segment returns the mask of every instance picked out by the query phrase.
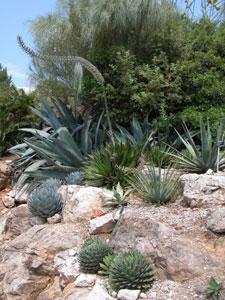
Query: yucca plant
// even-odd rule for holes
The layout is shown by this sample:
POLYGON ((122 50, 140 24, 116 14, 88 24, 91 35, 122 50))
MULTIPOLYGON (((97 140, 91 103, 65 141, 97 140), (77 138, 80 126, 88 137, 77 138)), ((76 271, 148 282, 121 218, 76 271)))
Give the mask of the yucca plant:
POLYGON ((112 262, 109 269, 109 283, 112 290, 117 291, 121 289, 126 289, 146 291, 151 288, 154 281, 155 275, 153 264, 144 256, 136 250, 130 250, 129 252, 121 253, 116 256, 112 262))
POLYGON ((170 167, 166 169, 162 169, 161 167, 156 168, 152 166, 148 166, 145 172, 136 171, 130 179, 130 183, 131 185, 144 201, 152 203, 158 205, 164 204, 170 200, 171 200, 174 194, 178 187, 178 179, 174 169, 170 167))
POLYGON ((86 273, 97 273, 100 269, 100 263, 102 263, 104 258, 105 257, 113 254, 113 252, 109 245, 105 242, 98 238, 89 239, 85 241, 81 248, 79 255, 79 257, 80 271, 86 273))
POLYGON ((171 158, 169 151, 169 148, 165 146, 161 146, 161 147, 156 146, 149 149, 146 149, 144 153, 144 156, 146 164, 149 164, 156 167, 162 166, 160 167, 166 167, 171 164, 172 159, 171 158))
POLYGON ((222 140, 223 138, 225 126, 225 119, 220 121, 220 125, 217 131, 217 137, 215 141, 213 141, 210 128, 209 122, 205 123, 200 119, 200 143, 201 144, 197 145, 185 123, 184 124, 184 129, 186 134, 186 138, 184 138, 177 132, 180 139, 188 152, 188 154, 182 153, 178 153, 175 148, 174 151, 171 155, 175 160, 178 167, 183 169, 188 172, 195 173, 205 173, 209 169, 216 171, 218 163, 219 169, 224 167, 225 163, 224 152, 219 153, 218 148, 218 142, 222 140))
POLYGON ((35 190, 33 192, 30 196, 30 197, 28 201, 28 205, 29 209, 33 216, 37 216, 46 219, 53 216, 54 215, 61 212, 63 205, 60 193, 59 194, 58 190, 61 185, 61 181, 54 179, 49 179, 39 187, 35 190))
POLYGON ((129 144, 116 143, 112 143, 101 149, 88 157, 84 164, 84 179, 88 185, 97 186, 105 186, 111 188, 119 182, 123 187, 127 185, 127 178, 133 171, 137 167, 141 151, 139 147, 132 146, 129 144))

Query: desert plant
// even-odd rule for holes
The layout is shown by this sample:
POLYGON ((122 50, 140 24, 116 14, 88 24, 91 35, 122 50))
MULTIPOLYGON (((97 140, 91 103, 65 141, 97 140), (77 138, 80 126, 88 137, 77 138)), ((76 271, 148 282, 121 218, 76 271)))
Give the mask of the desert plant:
POLYGON ((105 242, 98 238, 93 238, 95 239, 88 239, 82 246, 79 254, 79 258, 80 270, 85 273, 96 273, 99 271, 100 267, 100 263, 102 263, 104 258, 105 257, 112 254, 113 252, 109 245, 105 242))
POLYGON ((221 282, 220 284, 215 278, 211 277, 208 283, 208 287, 207 292, 209 298, 215 300, 219 300, 220 292, 222 288, 221 282))
POLYGON ((112 143, 101 149, 88 157, 84 164, 84 177, 87 184, 94 186, 106 186, 110 188, 114 187, 119 182, 123 187, 127 185, 127 177, 131 174, 135 167, 137 167, 141 151, 139 147, 136 147, 129 144, 116 143, 112 143))
POLYGON ((34 190, 29 199, 28 204, 29 209, 33 216, 37 216, 46 219, 53 216, 54 215, 61 212, 63 205, 60 193, 59 194, 58 189, 61 185, 61 181, 54 179, 49 179, 39 187, 35 190, 34 190))
POLYGON ((127 189, 129 190, 124 191, 119 182, 116 187, 117 188, 113 187, 112 191, 112 195, 113 195, 112 199, 108 200, 106 200, 103 204, 103 206, 108 207, 108 206, 111 207, 125 206, 127 204, 126 199, 127 197, 130 193, 132 189, 127 189))
POLYGON ((188 172, 195 173, 205 173, 208 169, 217 170, 217 163, 220 169, 225 165, 224 152, 219 156, 218 153, 218 142, 222 140, 224 132, 225 124, 225 119, 222 119, 219 127, 217 130, 217 136, 216 141, 213 141, 211 134, 210 126, 208 120, 206 125, 203 121, 204 120, 200 120, 200 145, 197 145, 185 123, 184 124, 184 129, 186 134, 186 138, 184 138, 177 132, 180 139, 189 153, 189 155, 185 155, 184 153, 178 153, 175 148, 173 153, 170 154, 176 160, 177 166, 183 169, 188 172))
POLYGON ((141 172, 137 170, 130 179, 130 184, 138 194, 142 197, 144 201, 152 203, 158 205, 164 204, 170 200, 171 200, 178 186, 178 180, 174 170, 170 166, 166 169, 162 169, 161 167, 156 168, 152 166, 148 166, 146 170, 141 172))
POLYGON ((160 167, 165 167, 171 164, 171 158, 168 147, 164 146, 159 147, 157 146, 156 146, 146 150, 145 149, 144 156, 146 164, 149 164, 156 167, 162 166, 160 167))
POLYGON ((98 274, 102 276, 106 276, 109 277, 110 272, 110 268, 112 263, 116 256, 115 254, 111 254, 113 255, 109 255, 105 257, 104 258, 102 263, 100 263, 100 267, 101 269, 99 270, 98 274))
POLYGON ((68 175, 65 179, 65 183, 68 185, 82 185, 83 177, 83 173, 80 171, 75 171, 77 172, 73 172, 68 175))
POLYGON ((113 290, 117 291, 121 289, 126 289, 146 291, 146 290, 150 289, 154 280, 154 269, 152 263, 148 261, 148 259, 136 250, 130 250, 129 252, 121 253, 117 255, 111 264, 109 271, 109 282, 110 286, 113 290))

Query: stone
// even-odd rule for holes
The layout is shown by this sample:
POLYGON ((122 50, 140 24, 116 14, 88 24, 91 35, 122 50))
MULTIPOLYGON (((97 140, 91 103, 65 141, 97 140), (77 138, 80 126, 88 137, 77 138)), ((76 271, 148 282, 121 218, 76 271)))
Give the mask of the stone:
POLYGON ((62 219, 62 216, 61 215, 57 213, 58 214, 56 214, 53 216, 49 218, 47 218, 48 225, 49 224, 53 224, 60 223, 62 219))
POLYGON ((218 264, 202 246, 191 240, 185 237, 179 236, 176 230, 167 224, 161 222, 156 219, 151 217, 151 213, 147 213, 143 214, 143 210, 140 208, 128 208, 125 211, 120 223, 117 225, 115 234, 111 237, 110 245, 117 251, 124 251, 135 248, 154 261, 156 267, 159 274, 160 278, 165 278, 177 281, 183 281, 197 277, 204 273, 209 269, 211 273, 213 268, 218 268, 218 264))
POLYGON ((8 164, 3 161, 0 161, 0 190, 2 190, 6 188, 9 183, 10 176, 12 172, 12 167, 8 165, 8 164))
POLYGON ((56 254, 55 258, 54 259, 54 267, 56 271, 60 276, 60 285, 63 289, 64 288, 70 283, 74 282, 77 277, 80 274, 79 269, 79 265, 77 251, 74 250, 76 249, 67 249, 69 250, 62 251, 56 254))
POLYGON ((122 289, 121 291, 120 289, 117 296, 119 300, 137 300, 140 294, 140 290, 134 290, 122 289))
MULTIPOLYGON (((82 221, 87 221, 90 219, 91 213, 94 209, 102 209, 102 202, 108 200, 112 200, 112 193, 110 193, 106 189, 94 187, 90 187, 73 185, 65 186, 60 187, 59 192, 61 193, 64 204, 64 206, 62 214, 63 218, 63 222, 68 223, 76 223, 82 221)), ((104 208, 105 212, 109 211, 110 208, 104 208)))
POLYGON ((3 203, 6 208, 11 208, 15 206, 15 198, 14 198, 10 196, 6 195, 2 200, 3 203))
POLYGON ((94 274, 80 274, 76 279, 74 283, 76 287, 91 287, 95 284, 96 280, 96 275, 94 274))
POLYGON ((211 169, 208 169, 206 173, 208 175, 213 175, 214 173, 215 172, 211 169))
POLYGON ((140 298, 143 299, 147 299, 147 295, 146 294, 142 292, 141 294, 140 292, 140 298))
POLYGON ((180 181, 183 188, 183 199, 185 204, 193 208, 196 207, 200 207, 209 208, 217 206, 225 206, 225 173, 220 173, 215 175, 199 174, 185 174, 180 177, 180 181))
POLYGON ((4 248, 0 262, 0 277, 2 284, 4 295, 9 299, 14 299, 12 295, 17 295, 17 299, 22 299, 29 300, 34 299, 46 288, 50 281, 56 274, 54 263, 54 259, 57 253, 70 249, 73 249, 81 246, 84 237, 83 228, 79 228, 78 224, 55 224, 53 225, 36 225, 7 243, 4 248))
POLYGON ((223 208, 218 208, 216 209, 208 216, 207 221, 207 225, 206 225, 208 229, 216 233, 225 233, 225 207, 223 208))
POLYGON ((38 216, 32 216, 30 220, 31 225, 35 226, 36 225, 41 225, 46 223, 46 220, 45 219, 38 216))
POLYGON ((102 216, 94 218, 89 221, 90 228, 89 232, 91 233, 89 234, 98 234, 107 233, 111 233, 116 223, 115 214, 116 213, 112 212, 102 216))
POLYGON ((4 228, 4 239, 13 239, 18 236, 25 232, 29 229, 31 228, 30 217, 31 219, 31 214, 29 211, 27 204, 23 204, 10 210, 7 214, 5 219, 4 228))
POLYGON ((57 299, 57 298, 62 296, 62 292, 59 281, 59 277, 55 277, 53 282, 54 283, 49 286, 47 286, 47 288, 38 295, 37 300, 48 300, 57 299))
POLYGON ((113 291, 111 295, 113 298, 117 298, 117 292, 113 291))

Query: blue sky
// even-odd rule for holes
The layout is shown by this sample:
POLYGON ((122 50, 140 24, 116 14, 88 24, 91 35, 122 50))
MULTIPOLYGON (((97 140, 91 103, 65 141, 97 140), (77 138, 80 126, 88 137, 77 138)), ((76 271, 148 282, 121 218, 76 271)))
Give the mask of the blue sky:
POLYGON ((56 0, 0 0, 0 9, 1 13, 0 22, 0 35, 1 39, 0 48, 0 63, 4 66, 8 68, 8 72, 12 75, 13 81, 18 87, 24 87, 29 88, 30 85, 28 77, 29 73, 29 64, 30 60, 28 56, 24 53, 20 49, 17 44, 16 38, 18 34, 22 35, 24 39, 28 45, 32 45, 32 41, 31 36, 29 33, 29 21, 39 16, 47 14, 49 12, 54 11, 56 2, 56 0))

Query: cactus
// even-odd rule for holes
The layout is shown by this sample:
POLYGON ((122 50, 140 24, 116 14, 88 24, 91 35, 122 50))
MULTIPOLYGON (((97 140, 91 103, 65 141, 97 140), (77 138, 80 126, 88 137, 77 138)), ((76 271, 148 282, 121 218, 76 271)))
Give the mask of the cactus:
POLYGON ((145 256, 144 256, 139 252, 135 250, 130 250, 129 252, 123 253, 118 254, 115 258, 111 264, 109 272, 109 282, 110 286, 113 290, 117 291, 121 289, 126 289, 146 291, 146 290, 150 289, 154 280, 154 270, 152 265, 145 256))
POLYGON ((28 205, 29 209, 33 216, 38 216, 45 219, 51 217, 57 213, 60 213, 62 209, 63 204, 62 203, 61 196, 58 192, 58 188, 60 187, 61 183, 59 180, 53 179, 49 179, 39 187, 36 190, 35 189, 31 195, 30 199, 28 201, 28 205))
POLYGON ((77 172, 73 172, 68 175, 65 180, 65 183, 68 185, 80 185, 82 184, 83 176, 82 172, 78 171, 77 172))
POLYGON ((85 241, 81 248, 79 255, 80 271, 84 272, 85 273, 96 273, 99 271, 100 267, 100 263, 102 263, 104 258, 105 257, 113 253, 112 249, 105 242, 98 238, 89 238, 89 239, 85 241))

